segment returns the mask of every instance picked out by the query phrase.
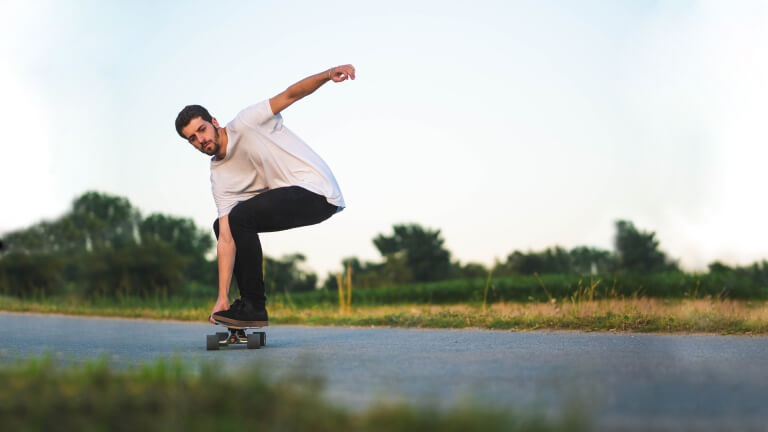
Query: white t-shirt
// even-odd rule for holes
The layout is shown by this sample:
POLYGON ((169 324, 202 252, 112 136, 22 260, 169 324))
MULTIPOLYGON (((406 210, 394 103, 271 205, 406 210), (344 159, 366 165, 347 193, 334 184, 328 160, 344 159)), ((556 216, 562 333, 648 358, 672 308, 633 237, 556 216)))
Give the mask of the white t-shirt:
POLYGON ((339 207, 339 211, 345 207, 343 197, 334 176, 327 165, 305 142, 284 126, 282 116, 273 114, 268 99, 242 110, 233 120, 226 125, 228 140, 226 155, 223 160, 211 159, 211 176, 212 190, 219 217, 225 216, 239 203, 267 190, 290 186, 300 186, 310 191, 326 197, 328 202, 339 207))

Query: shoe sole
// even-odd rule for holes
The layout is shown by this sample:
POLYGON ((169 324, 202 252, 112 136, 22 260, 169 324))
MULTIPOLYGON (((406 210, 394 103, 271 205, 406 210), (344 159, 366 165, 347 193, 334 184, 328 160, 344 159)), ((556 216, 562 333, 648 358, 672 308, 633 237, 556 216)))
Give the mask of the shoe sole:
POLYGON ((230 324, 238 326, 257 327, 263 327, 268 326, 268 321, 245 321, 237 320, 229 318, 214 314, 213 317, 215 321, 218 321, 224 324, 230 324))

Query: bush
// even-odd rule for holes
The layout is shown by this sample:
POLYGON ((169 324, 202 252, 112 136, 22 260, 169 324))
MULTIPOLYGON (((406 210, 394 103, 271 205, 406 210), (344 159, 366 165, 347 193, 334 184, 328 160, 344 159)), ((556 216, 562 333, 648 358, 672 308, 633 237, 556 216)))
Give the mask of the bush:
POLYGON ((21 297, 44 297, 56 293, 62 286, 64 282, 62 275, 66 262, 62 257, 50 254, 32 256, 21 253, 12 253, 5 256, 0 261, 0 294, 21 297))
MULTIPOLYGON (((665 298, 703 297, 709 295, 715 297, 742 299, 768 299, 768 285, 756 282, 752 277, 736 273, 696 275, 679 272, 668 272, 655 274, 643 274, 625 273, 613 275, 584 276, 572 275, 512 276, 493 278, 489 287, 487 300, 491 302, 506 301, 548 301, 550 297, 557 298, 570 297, 579 291, 583 292, 594 285, 593 295, 595 299, 639 296, 665 298)), ((365 289, 353 291, 353 303, 359 305, 414 304, 444 304, 482 301, 487 278, 466 279, 365 289)), ((293 295, 292 302, 301 308, 317 304, 336 304, 338 300, 337 293, 331 289, 293 295)), ((278 295, 274 300, 281 301, 278 295)))
POLYGON ((181 255, 164 242, 146 242, 140 245, 131 245, 118 250, 107 249, 97 253, 82 254, 80 258, 77 284, 80 288, 80 293, 88 297, 122 297, 139 296, 144 297, 159 296, 171 296, 181 294, 185 279, 184 272, 190 258, 181 255))

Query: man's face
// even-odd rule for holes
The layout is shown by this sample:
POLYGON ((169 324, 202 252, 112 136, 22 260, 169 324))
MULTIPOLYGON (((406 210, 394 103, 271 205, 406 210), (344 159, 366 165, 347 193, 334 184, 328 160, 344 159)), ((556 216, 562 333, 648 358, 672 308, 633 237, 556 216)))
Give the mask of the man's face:
POLYGON ((212 156, 218 153, 221 148, 221 144, 219 141, 219 134, 217 129, 219 126, 217 120, 213 117, 212 122, 208 122, 199 117, 195 117, 190 121, 188 125, 182 128, 182 133, 195 148, 204 153, 212 156))

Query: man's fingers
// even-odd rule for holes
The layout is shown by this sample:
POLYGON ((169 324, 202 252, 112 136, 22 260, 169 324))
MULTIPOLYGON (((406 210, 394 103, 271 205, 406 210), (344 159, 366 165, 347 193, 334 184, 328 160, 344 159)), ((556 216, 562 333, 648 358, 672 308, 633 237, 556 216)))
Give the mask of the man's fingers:
POLYGON ((346 65, 345 67, 347 74, 349 77, 349 78, 354 80, 355 78, 355 71, 354 67, 350 65, 346 65))
POLYGON ((345 74, 346 74, 347 78, 355 79, 354 78, 355 70, 353 69, 355 68, 350 65, 344 65, 346 66, 342 66, 342 69, 345 74))
POLYGON ((332 78, 334 82, 341 82, 347 79, 355 79, 355 68, 351 65, 341 65, 333 68, 334 74, 333 72, 332 78))

